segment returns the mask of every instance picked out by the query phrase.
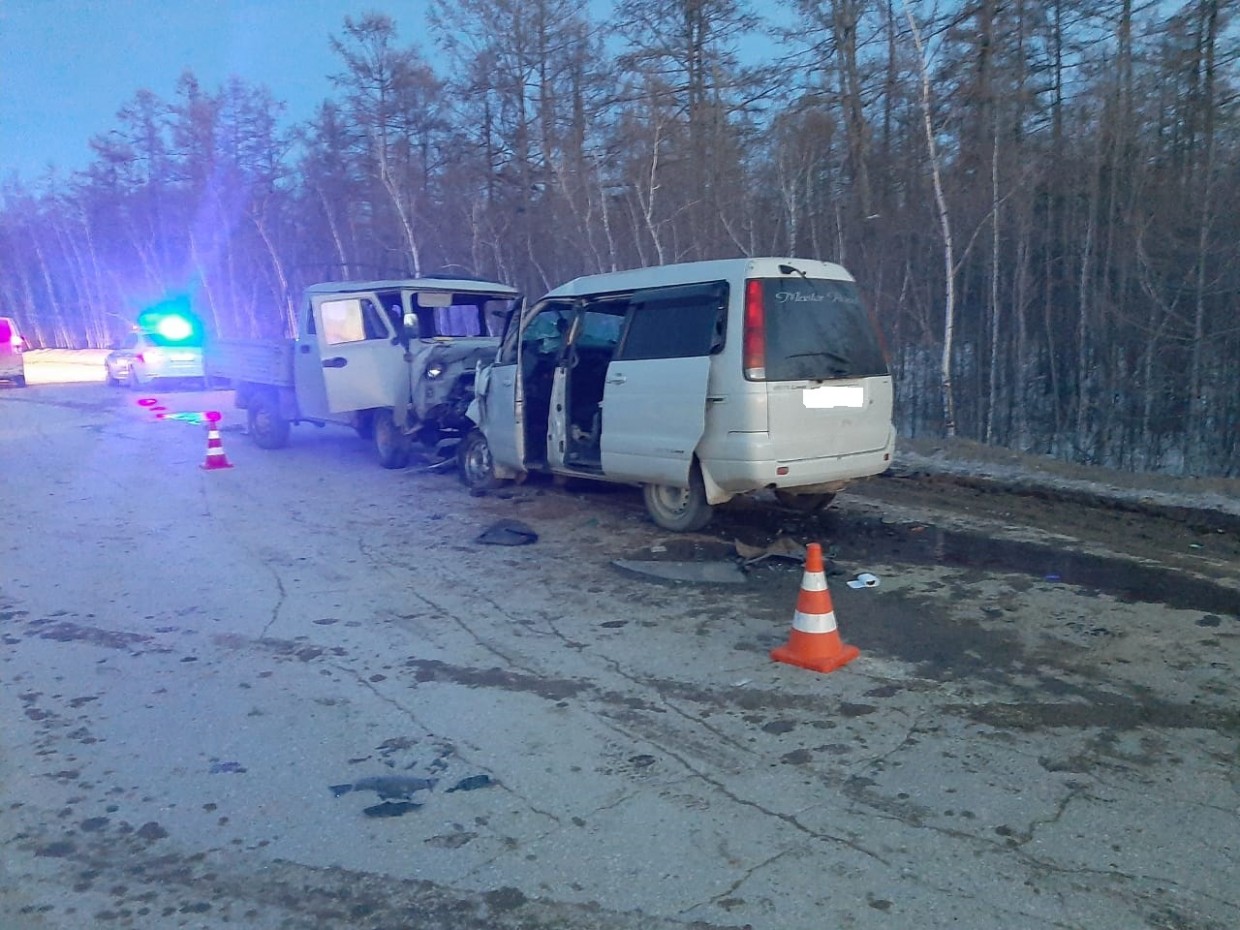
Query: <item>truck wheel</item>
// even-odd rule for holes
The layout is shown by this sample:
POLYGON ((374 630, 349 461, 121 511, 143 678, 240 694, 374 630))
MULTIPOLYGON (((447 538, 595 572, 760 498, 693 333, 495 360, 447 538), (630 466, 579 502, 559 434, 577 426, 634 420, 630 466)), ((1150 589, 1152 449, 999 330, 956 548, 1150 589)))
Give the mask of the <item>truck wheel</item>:
POLYGON ((280 415, 277 398, 268 393, 260 392, 250 397, 247 411, 248 429, 255 444, 264 449, 277 449, 286 446, 289 439, 290 423, 280 415))
POLYGON ((375 410, 372 420, 373 437, 379 463, 385 468, 396 469, 407 467, 411 453, 410 439, 396 425, 390 410, 375 410))
POLYGON ((488 442, 480 430, 474 429, 460 443, 456 449, 459 477, 463 484, 472 489, 481 490, 490 490, 501 486, 506 482, 495 475, 494 464, 488 442))
POLYGON ((798 494, 776 489, 775 494, 776 498, 780 505, 791 510, 807 514, 821 512, 833 501, 836 495, 832 493, 798 494))
POLYGON ((706 526, 712 515, 712 508, 706 499, 703 482, 699 468, 696 463, 690 469, 688 489, 663 485, 643 485, 643 495, 646 508, 654 523, 662 528, 677 532, 690 532, 699 530, 706 526))

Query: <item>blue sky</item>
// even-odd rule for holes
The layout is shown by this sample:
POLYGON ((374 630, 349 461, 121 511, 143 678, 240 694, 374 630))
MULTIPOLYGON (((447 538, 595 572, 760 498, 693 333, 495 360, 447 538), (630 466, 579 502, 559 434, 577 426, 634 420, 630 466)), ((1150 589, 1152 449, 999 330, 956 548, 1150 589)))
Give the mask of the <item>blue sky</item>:
POLYGON ((91 159, 89 139, 116 126, 116 112, 143 87, 170 101, 182 71, 191 69, 206 88, 216 91, 232 74, 268 87, 276 99, 287 102, 287 119, 298 122, 311 116, 316 105, 332 93, 327 77, 339 64, 327 45, 330 36, 340 34, 345 16, 357 17, 378 9, 395 19, 400 42, 428 46, 422 39, 426 0, 127 0, 0 0, 0 176, 8 177, 14 169, 25 182, 34 182, 53 161, 63 173, 83 168, 91 159))

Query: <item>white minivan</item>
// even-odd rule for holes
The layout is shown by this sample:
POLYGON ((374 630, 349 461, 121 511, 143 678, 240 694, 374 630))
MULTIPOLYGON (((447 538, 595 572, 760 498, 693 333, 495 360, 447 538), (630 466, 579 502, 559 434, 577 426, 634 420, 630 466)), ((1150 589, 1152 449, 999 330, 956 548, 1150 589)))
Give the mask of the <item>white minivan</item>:
POLYGON ((657 525, 676 532, 700 529, 709 521, 712 507, 738 495, 768 489, 784 504, 806 510, 824 507, 848 481, 886 471, 894 448, 892 380, 876 328, 861 302, 854 279, 839 265, 798 258, 756 258, 682 263, 578 278, 557 288, 510 320, 493 364, 479 370, 470 416, 477 425, 457 448, 462 480, 472 488, 487 488, 537 472, 641 485, 648 513, 657 525))

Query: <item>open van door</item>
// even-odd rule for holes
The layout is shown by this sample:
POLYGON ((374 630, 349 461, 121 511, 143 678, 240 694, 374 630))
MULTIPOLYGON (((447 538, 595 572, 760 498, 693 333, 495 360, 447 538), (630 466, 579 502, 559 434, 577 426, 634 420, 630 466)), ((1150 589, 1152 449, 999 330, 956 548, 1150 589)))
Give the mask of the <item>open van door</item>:
POLYGON ((712 357, 723 345, 726 285, 713 283, 636 292, 632 297, 624 332, 605 377, 601 439, 602 472, 606 478, 687 488, 693 455, 705 428, 708 383, 712 357))
POLYGON ((523 309, 519 307, 507 321, 496 361, 480 372, 475 387, 481 411, 478 425, 486 439, 492 459, 501 469, 519 471, 524 469, 524 394, 521 376, 521 353, 520 334, 525 323, 523 309))
POLYGON ((520 472, 546 465, 553 373, 558 363, 573 310, 571 300, 547 300, 526 309, 511 318, 504 334, 497 360, 487 375, 483 421, 480 425, 490 447, 494 463, 520 472))

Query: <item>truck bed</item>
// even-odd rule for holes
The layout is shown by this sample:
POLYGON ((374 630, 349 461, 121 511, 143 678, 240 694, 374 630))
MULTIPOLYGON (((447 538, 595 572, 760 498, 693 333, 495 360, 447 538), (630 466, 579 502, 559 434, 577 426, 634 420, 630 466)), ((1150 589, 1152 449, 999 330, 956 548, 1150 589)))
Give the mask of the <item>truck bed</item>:
POLYGON ((245 382, 285 387, 293 387, 293 358, 294 344, 292 340, 211 340, 204 347, 204 365, 207 376, 214 379, 227 379, 235 384, 245 382))

